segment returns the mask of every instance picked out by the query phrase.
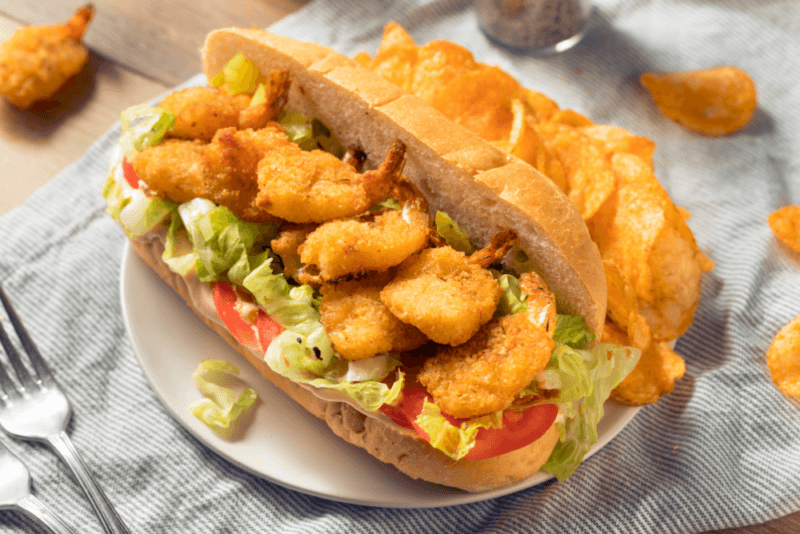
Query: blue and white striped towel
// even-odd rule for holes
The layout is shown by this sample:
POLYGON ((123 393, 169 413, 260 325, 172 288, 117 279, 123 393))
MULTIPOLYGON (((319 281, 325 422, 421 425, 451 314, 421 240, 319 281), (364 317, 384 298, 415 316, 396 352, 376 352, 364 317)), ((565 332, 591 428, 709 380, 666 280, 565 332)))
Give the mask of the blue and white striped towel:
MULTIPOLYGON (((657 174, 677 204, 693 212, 689 224, 717 267, 704 277, 702 300, 694 324, 675 347, 687 361, 687 373, 672 393, 658 404, 644 408, 620 435, 563 483, 549 483, 494 500, 444 508, 415 510, 371 508, 319 499, 275 485, 234 467, 203 446, 170 417, 142 375, 122 324, 118 287, 123 238, 118 226, 105 216, 100 190, 116 131, 103 135, 85 155, 19 207, 0 219, 0 278, 75 406, 70 432, 134 533, 339 532, 434 533, 455 532, 696 532, 763 522, 800 509, 800 404, 781 395, 771 383, 763 355, 777 330, 800 312, 800 257, 774 241, 766 222, 767 214, 786 203, 800 203, 800 89, 796 58, 800 57, 800 8, 796 3, 716 0, 597 0, 593 27, 581 44, 562 55, 539 58, 516 54, 490 44, 479 31, 468 1, 426 1, 410 2, 319 0, 272 27, 275 32, 328 45, 350 56, 361 49, 374 54, 386 21, 397 20, 421 43, 442 37, 468 46, 480 61, 498 65, 566 107, 656 140, 657 174), (732 63, 752 74, 759 89, 759 107, 752 123, 734 136, 705 139, 660 116, 637 81, 640 72, 701 68, 732 63)), ((0 438, 32 467, 38 494, 81 532, 101 532, 88 504, 60 462, 44 447, 0 438)), ((29 522, 12 514, 0 513, 0 533, 34 532, 29 522)))

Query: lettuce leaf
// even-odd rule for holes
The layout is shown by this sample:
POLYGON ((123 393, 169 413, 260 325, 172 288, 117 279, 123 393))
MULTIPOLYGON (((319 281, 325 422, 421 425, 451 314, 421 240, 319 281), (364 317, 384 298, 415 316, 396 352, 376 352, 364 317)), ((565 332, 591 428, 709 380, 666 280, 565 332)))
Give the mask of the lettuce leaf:
POLYGON ((107 203, 106 211, 114 220, 120 224, 129 237, 135 239, 147 233, 177 212, 177 204, 169 200, 165 200, 158 197, 149 198, 141 191, 120 183, 112 173, 107 178, 101 192, 107 203))
POLYGON ((128 108, 122 112, 121 116, 123 133, 119 142, 125 156, 130 159, 138 152, 147 147, 153 146, 159 143, 167 132, 173 128, 176 120, 175 115, 161 108, 140 104, 128 108))
POLYGON ((469 255, 476 251, 470 241, 468 236, 457 224, 450 216, 443 212, 437 211, 434 221, 439 235, 445 240, 446 244, 454 249, 469 255))
POLYGON ((604 413, 604 404, 613 389, 633 370, 641 355, 638 349, 608 344, 597 344, 589 350, 575 349, 565 344, 560 344, 556 348, 548 365, 543 373, 545 380, 560 387, 558 397, 547 400, 558 405, 563 418, 557 425, 559 440, 552 454, 542 468, 562 480, 572 474, 592 446, 598 441, 597 426, 604 413))
POLYGON ((596 336, 587 326, 584 318, 580 316, 575 316, 558 314, 556 326, 554 333, 554 338, 557 343, 562 343, 576 349, 582 349, 589 343, 595 340, 596 336))
POLYGON ((514 315, 513 314, 526 310, 526 296, 522 291, 518 278, 509 274, 502 274, 497 278, 502 291, 501 298, 494 316, 514 315))
POLYGON ((206 397, 193 402, 189 407, 190 412, 212 429, 216 431, 228 429, 233 422, 240 416, 243 411, 254 403, 257 397, 253 389, 247 388, 238 397, 234 390, 219 384, 219 373, 238 375, 240 370, 225 360, 206 360, 201 362, 192 376, 198 388, 206 397))
POLYGON ((294 111, 283 111, 279 117, 278 121, 291 141, 297 143, 301 149, 308 151, 318 149, 332 154, 340 159, 345 155, 345 150, 337 136, 321 121, 315 118, 309 118, 301 113, 294 111))
POLYGON ((255 63, 245 57, 243 53, 239 52, 228 61, 221 71, 214 76, 210 81, 210 85, 214 87, 227 86, 234 94, 243 93, 251 93, 255 91, 261 74, 255 63))
POLYGON ((431 402, 426 397, 424 401, 422 410, 415 420, 418 426, 428 434, 431 446, 443 452, 455 461, 465 457, 474 446, 478 430, 482 428, 503 428, 503 414, 499 412, 471 419, 458 426, 453 425, 442 415, 441 410, 436 404, 431 402))

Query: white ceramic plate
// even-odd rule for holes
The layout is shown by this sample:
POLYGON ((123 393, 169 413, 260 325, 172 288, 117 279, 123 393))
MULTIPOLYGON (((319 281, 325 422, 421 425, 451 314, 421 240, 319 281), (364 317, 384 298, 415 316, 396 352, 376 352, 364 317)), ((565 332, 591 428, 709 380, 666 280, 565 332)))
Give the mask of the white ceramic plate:
MULTIPOLYGON (((519 491, 551 479, 550 475, 541 472, 518 484, 495 491, 473 494, 411 479, 395 469, 335 436, 322 421, 311 415, 264 379, 241 355, 230 347, 201 321, 169 287, 126 245, 122 260, 120 290, 124 321, 140 365, 154 390, 175 418, 201 442, 234 464, 269 481, 297 491, 337 501, 383 507, 416 508, 446 506, 486 500, 519 491), (239 368, 242 381, 255 390, 259 399, 236 435, 228 439, 219 436, 190 414, 188 404, 201 397, 191 377, 198 364, 208 358, 228 360, 239 368)), ((588 452, 589 457, 617 435, 639 410, 609 402, 598 429, 600 441, 588 452)))

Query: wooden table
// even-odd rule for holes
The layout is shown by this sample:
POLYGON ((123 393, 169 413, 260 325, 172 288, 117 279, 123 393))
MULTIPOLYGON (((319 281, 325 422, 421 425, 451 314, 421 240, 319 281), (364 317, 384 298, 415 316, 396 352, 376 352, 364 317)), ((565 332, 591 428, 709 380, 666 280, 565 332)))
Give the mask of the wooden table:
MULTIPOLYGON (((27 111, 17 110, 2 100, 0 105, 0 215, 20 204, 35 190, 76 159, 119 118, 120 111, 131 105, 146 101, 200 71, 199 47, 208 31, 224 26, 265 27, 306 4, 308 0, 239 0, 235 2, 221 2, 217 0, 178 0, 170 3, 159 0, 141 0, 134 2, 119 0, 94 0, 96 13, 85 39, 91 53, 87 66, 75 81, 75 88, 68 97, 58 97, 58 107, 43 105, 27 111), (157 62, 147 58, 159 57, 157 62)), ((4 0, 0 10, 0 40, 5 40, 18 27, 25 24, 51 24, 68 19, 79 3, 65 0, 34 2, 27 0, 4 0)), ((764 524, 712 532, 730 534, 791 534, 800 532, 800 512, 764 524)))

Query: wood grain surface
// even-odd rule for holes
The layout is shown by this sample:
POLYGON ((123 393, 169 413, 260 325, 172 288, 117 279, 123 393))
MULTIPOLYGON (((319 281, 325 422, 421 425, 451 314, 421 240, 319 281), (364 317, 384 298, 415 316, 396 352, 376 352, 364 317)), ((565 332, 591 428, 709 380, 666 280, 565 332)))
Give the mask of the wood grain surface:
MULTIPOLYGON (((217 0, 179 0, 168 2, 161 0, 95 0, 96 13, 85 39, 91 53, 87 66, 66 88, 51 101, 38 104, 29 110, 19 110, 1 101, 0 109, 0 215, 20 204, 35 190, 76 159, 119 118, 120 111, 131 105, 146 101, 200 71, 199 48, 209 30, 226 26, 265 27, 306 4, 308 0, 243 0, 228 2, 217 0)), ((52 24, 67 20, 81 2, 54 0, 33 2, 29 0, 3 0, 0 4, 0 40, 4 40, 21 24, 52 24)), ((800 511, 763 524, 710 532, 705 534, 800 534, 800 511)))

